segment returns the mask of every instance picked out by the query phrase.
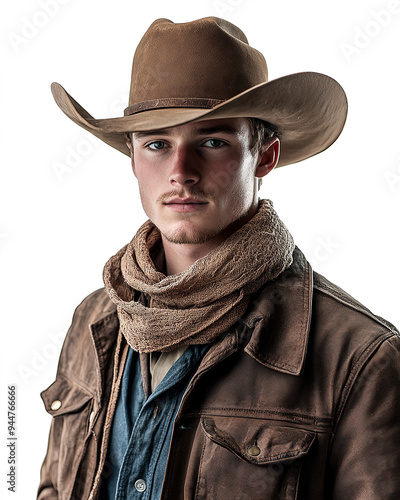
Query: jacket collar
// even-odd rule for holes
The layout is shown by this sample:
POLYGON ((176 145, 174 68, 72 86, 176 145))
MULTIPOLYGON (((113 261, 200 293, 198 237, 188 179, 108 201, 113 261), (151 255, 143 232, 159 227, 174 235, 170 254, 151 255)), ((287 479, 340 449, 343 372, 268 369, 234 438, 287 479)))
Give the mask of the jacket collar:
POLYGON ((250 339, 244 350, 256 360, 266 366, 278 371, 294 375, 301 375, 305 359, 310 328, 313 285, 312 269, 302 252, 296 247, 293 254, 293 264, 276 279, 267 283, 260 292, 256 294, 250 310, 243 319, 244 323, 253 330, 250 339))

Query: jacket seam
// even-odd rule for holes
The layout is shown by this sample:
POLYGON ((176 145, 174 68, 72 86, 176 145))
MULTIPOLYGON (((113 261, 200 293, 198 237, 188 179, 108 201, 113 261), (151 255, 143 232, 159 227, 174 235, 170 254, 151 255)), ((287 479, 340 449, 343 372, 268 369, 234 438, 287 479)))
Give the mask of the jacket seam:
POLYGON ((367 367, 373 356, 384 343, 390 339, 398 336, 394 333, 386 332, 369 344, 360 355, 354 365, 349 375, 346 383, 342 391, 337 408, 336 415, 333 426, 326 453, 327 461, 328 463, 330 460, 333 446, 339 425, 350 395, 353 388, 357 380, 358 375, 363 368, 367 367))
POLYGON ((383 327, 388 331, 397 336, 399 336, 399 332, 393 327, 389 325, 381 320, 369 310, 365 308, 361 307, 354 303, 341 297, 336 295, 317 284, 314 284, 314 288, 322 294, 333 299, 338 302, 351 309, 356 311, 373 320, 378 324, 383 327))
POLYGON ((201 486, 201 480, 203 469, 204 458, 207 441, 208 440, 204 439, 203 444, 201 456, 199 466, 199 470, 197 478, 197 482, 195 494, 195 500, 198 499, 199 491, 199 490, 201 486))
POLYGON ((82 463, 83 458, 86 452, 87 447, 87 443, 89 435, 87 431, 85 432, 83 428, 81 431, 82 438, 77 442, 82 442, 82 447, 81 452, 78 459, 75 463, 75 470, 73 475, 73 479, 68 490, 67 489, 67 493, 66 500, 75 500, 76 497, 73 496, 76 485, 76 480, 78 476, 78 473, 82 463))
POLYGON ((214 412, 219 411, 229 411, 235 413, 246 413, 246 415, 236 417, 239 418, 245 418, 273 420, 279 417, 284 417, 292 419, 291 422, 312 424, 313 423, 318 426, 322 426, 328 428, 330 428, 332 424, 332 419, 328 417, 324 418, 315 417, 304 414, 266 410, 268 411, 249 408, 225 407, 202 407, 198 412, 192 413, 188 412, 181 415, 182 418, 187 418, 199 416, 213 416, 217 417, 222 416, 214 412))
POLYGON ((370 342, 364 350, 360 354, 348 376, 347 381, 342 391, 338 406, 337 405, 336 417, 334 420, 334 424, 332 432, 332 441, 333 443, 334 436, 338 427, 351 392, 357 380, 357 378, 361 370, 368 365, 372 358, 374 353, 380 348, 383 343, 392 338, 398 336, 393 332, 384 332, 377 338, 370 342))
MULTIPOLYGON (((326 419, 322 418, 322 419, 304 414, 299 413, 283 412, 268 410, 267 411, 268 414, 276 415, 280 415, 290 417, 297 417, 302 418, 308 420, 317 421, 315 420, 322 421, 331 422, 331 419, 327 417, 326 419)), ((266 413, 265 410, 259 410, 252 408, 242 408, 238 409, 237 407, 217 407, 203 407, 202 410, 208 411, 217 410, 240 411, 240 412, 244 411, 256 414, 262 414, 266 413)))
POLYGON ((87 387, 88 386, 83 385, 80 380, 74 378, 73 376, 64 374, 65 373, 59 373, 56 378, 56 381, 62 379, 63 379, 71 385, 73 385, 71 383, 75 384, 86 394, 92 398, 94 398, 95 394, 89 391, 87 387))

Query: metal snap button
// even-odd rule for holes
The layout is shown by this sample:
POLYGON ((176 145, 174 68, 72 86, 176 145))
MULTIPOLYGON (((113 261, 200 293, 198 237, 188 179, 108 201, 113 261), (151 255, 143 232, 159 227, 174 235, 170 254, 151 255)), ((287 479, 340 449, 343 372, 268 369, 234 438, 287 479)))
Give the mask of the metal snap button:
POLYGON ((248 454, 251 456, 257 456, 261 453, 261 449, 256 445, 254 445, 248 448, 248 454))
POLYGON ((134 483, 135 489, 139 492, 143 492, 145 491, 147 486, 145 481, 142 479, 138 479, 137 481, 136 479, 135 485, 134 483))
POLYGON ((56 400, 51 403, 51 408, 54 412, 55 411, 61 408, 62 405, 61 401, 57 400, 56 400))

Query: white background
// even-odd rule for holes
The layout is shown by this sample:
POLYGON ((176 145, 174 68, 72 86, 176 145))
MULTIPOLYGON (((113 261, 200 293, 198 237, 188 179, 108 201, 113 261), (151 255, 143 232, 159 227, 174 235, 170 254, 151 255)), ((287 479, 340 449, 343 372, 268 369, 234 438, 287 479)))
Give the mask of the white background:
POLYGON ((273 199, 277 211, 316 270, 360 300, 374 312, 399 326, 399 221, 400 203, 399 78, 400 2, 385 0, 285 1, 253 0, 159 1, 23 0, 1 3, 1 154, 1 212, 0 225, 1 299, 0 484, 1 498, 34 499, 51 418, 46 414, 39 393, 54 381, 60 346, 76 306, 90 292, 102 286, 102 271, 105 261, 129 241, 145 218, 128 158, 94 138, 70 121, 57 107, 50 92, 51 81, 57 81, 96 118, 121 116, 127 103, 132 57, 137 43, 153 20, 162 16, 180 23, 211 15, 224 17, 238 25, 247 35, 250 43, 266 55, 271 79, 299 71, 318 71, 336 78, 345 89, 349 100, 348 120, 340 139, 327 151, 304 162, 279 169, 265 178, 260 196, 273 199), (16 494, 7 492, 6 476, 7 444, 6 400, 8 384, 18 385, 18 478, 16 494), (69 171, 56 174, 62 164, 69 171))

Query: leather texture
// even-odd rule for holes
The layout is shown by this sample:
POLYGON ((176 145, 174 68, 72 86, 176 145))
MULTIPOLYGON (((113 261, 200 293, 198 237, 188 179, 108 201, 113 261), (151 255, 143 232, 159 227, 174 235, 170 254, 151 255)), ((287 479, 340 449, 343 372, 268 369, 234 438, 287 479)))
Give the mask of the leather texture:
MULTIPOLYGON (((166 500, 218 499, 309 500, 398 500, 400 496, 400 341, 398 332, 390 323, 375 315, 339 288, 312 270, 301 252, 296 248, 292 266, 274 280, 267 283, 254 297, 247 312, 240 322, 211 346, 186 391, 176 417, 161 499, 166 500)), ((125 352, 128 348, 118 332, 117 313, 103 288, 86 298, 77 308, 62 350, 56 380, 42 395, 47 411, 53 416, 48 452, 42 467, 38 499, 43 500, 98 499, 101 481, 110 466, 104 460, 125 352), (62 402, 59 410, 50 410, 54 399, 62 402)))

